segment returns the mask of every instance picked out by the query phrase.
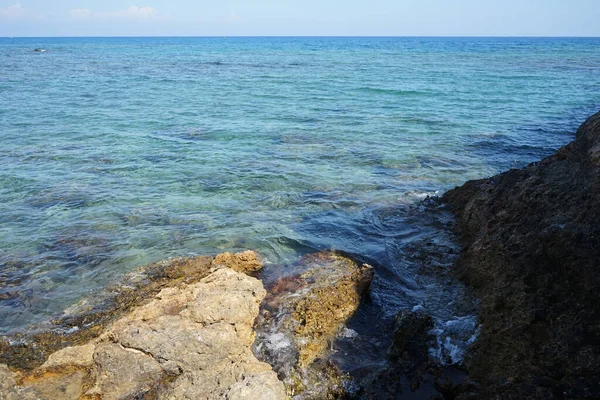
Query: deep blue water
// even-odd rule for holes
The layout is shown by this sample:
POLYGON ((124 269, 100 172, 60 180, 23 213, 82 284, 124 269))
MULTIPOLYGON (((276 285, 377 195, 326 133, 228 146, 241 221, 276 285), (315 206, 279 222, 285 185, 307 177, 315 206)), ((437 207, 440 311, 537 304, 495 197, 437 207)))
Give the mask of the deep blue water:
POLYGON ((600 106, 600 39, 454 38, 93 38, 0 39, 0 333, 49 318, 75 302, 93 294, 139 265, 176 255, 211 254, 229 250, 257 249, 268 258, 270 274, 280 273, 302 253, 334 247, 380 262, 374 298, 380 293, 406 293, 397 306, 418 304, 426 285, 402 275, 405 249, 423 237, 424 229, 409 214, 407 206, 473 178, 483 177, 539 159, 571 140, 577 126, 600 106))

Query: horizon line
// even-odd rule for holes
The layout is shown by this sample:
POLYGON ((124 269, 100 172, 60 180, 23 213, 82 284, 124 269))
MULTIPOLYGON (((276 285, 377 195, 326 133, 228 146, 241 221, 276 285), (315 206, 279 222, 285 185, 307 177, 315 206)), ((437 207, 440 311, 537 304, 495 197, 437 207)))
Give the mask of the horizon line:
POLYGON ((596 36, 560 35, 76 35, 72 36, 68 35, 59 35, 57 36, 0 36, 0 39, 50 38, 600 38, 600 35, 596 36))

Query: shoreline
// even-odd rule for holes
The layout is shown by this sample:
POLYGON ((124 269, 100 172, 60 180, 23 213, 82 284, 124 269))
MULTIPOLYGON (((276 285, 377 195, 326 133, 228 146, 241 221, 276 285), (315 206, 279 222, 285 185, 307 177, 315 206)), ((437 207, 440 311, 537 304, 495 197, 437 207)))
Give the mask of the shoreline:
POLYGON ((469 182, 444 194, 442 199, 456 216, 456 229, 463 249, 456 267, 456 275, 471 288, 481 303, 480 319, 482 330, 465 363, 467 372, 482 385, 476 395, 491 398, 513 399, 522 398, 596 398, 600 396, 600 353, 598 345, 600 336, 600 296, 597 289, 600 283, 600 112, 587 119, 578 130, 575 139, 552 155, 521 169, 513 169, 493 177, 469 182))
MULTIPOLYGON (((420 310, 399 310, 386 367, 367 376, 354 396, 374 394, 387 399, 385 389, 420 391, 457 399, 494 398, 578 398, 600 396, 599 381, 600 353, 594 343, 600 336, 600 297, 593 292, 600 279, 594 265, 600 265, 600 234, 592 223, 600 219, 600 114, 592 116, 580 127, 574 140, 550 156, 523 168, 510 170, 490 178, 470 181, 445 193, 437 201, 447 205, 456 218, 455 228, 462 248, 452 274, 467 285, 482 305, 478 317, 482 327, 462 366, 448 370, 437 365, 428 353, 433 339, 431 316, 420 310), (402 381, 411 376, 408 387, 402 381)), ((69 334, 45 332, 33 340, 33 346, 19 347, 0 341, 0 364, 4 363, 25 376, 47 362, 48 356, 66 346, 80 346, 96 339, 116 320, 140 307, 164 289, 194 285, 206 278, 216 258, 199 256, 192 259, 181 258, 155 263, 129 275, 131 287, 116 292, 112 301, 113 313, 98 308, 80 318, 62 321, 61 325, 92 327, 69 334)), ((334 396, 348 395, 343 376, 325 366, 320 366, 335 388, 345 387, 334 396)), ((292 280, 283 284, 284 291, 295 291, 299 286, 292 280)), ((227 259, 226 265, 236 271, 235 256, 227 259)))
POLYGON ((19 343, 2 338, 0 342, 0 399, 72 399, 173 398, 284 399, 296 395, 312 398, 343 396, 348 377, 326 361, 331 350, 329 345, 344 328, 346 322, 355 312, 369 288, 373 273, 372 267, 356 262, 337 252, 314 253, 302 258, 303 272, 277 279, 267 292, 256 274, 264 266, 260 256, 251 250, 240 253, 166 260, 146 266, 127 276, 122 285, 98 306, 74 317, 54 322, 64 333, 50 330, 37 334, 19 343), (256 346, 257 334, 262 338, 256 346), (73 331, 69 326, 81 327, 73 331))

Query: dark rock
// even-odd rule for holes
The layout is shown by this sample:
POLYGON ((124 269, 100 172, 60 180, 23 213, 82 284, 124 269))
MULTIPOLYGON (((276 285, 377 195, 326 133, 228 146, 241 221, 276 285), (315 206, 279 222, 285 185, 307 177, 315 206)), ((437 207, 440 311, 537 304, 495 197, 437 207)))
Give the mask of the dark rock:
POLYGON ((433 318, 423 310, 419 309, 415 311, 405 310, 400 311, 396 316, 392 342, 388 351, 389 359, 378 368, 368 372, 360 381, 360 386, 352 396, 357 399, 369 399, 373 398, 382 399, 418 398, 428 399, 433 398, 444 392, 435 385, 436 376, 441 373, 438 362, 430 356, 429 351, 436 339, 432 333, 434 326, 433 318))
POLYGON ((419 309, 418 311, 400 311, 396 317, 394 333, 393 334, 393 341, 389 351, 390 357, 395 360, 402 359, 414 362, 424 361, 427 357, 428 351, 434 341, 434 337, 429 333, 434 326, 432 317, 419 309))
POLYGON ((452 394, 453 390, 453 386, 452 382, 449 378, 445 376, 441 376, 436 379, 434 383, 434 386, 440 393, 445 394, 452 394))
POLYGON ((508 398, 600 398, 600 252, 600 112, 587 120, 578 131, 575 140, 552 156, 519 170, 512 170, 489 179, 471 181, 445 194, 443 199, 456 215, 458 235, 464 248, 457 266, 458 275, 474 289, 481 301, 481 333, 465 365, 470 375, 480 381, 485 388, 479 397, 508 398))

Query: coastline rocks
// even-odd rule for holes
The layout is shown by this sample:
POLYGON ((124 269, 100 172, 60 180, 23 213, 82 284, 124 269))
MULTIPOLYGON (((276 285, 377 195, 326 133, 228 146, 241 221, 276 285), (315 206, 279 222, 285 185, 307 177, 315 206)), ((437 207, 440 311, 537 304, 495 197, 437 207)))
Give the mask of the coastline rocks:
POLYGON ((69 399, 104 400, 128 398, 179 399, 277 399, 339 398, 347 395, 347 379, 328 358, 338 334, 346 332, 345 323, 354 313, 368 290, 374 271, 368 264, 360 266, 350 259, 336 252, 320 252, 303 257, 295 266, 302 273, 280 279, 273 284, 268 295, 261 282, 252 276, 263 266, 259 256, 254 251, 235 254, 226 253, 213 257, 178 258, 147 265, 125 276, 120 285, 109 288, 99 304, 74 306, 71 315, 56 321, 58 329, 42 331, 28 340, 3 341, 2 356, 11 366, 0 364, 0 399, 69 399), (258 323, 259 340, 255 340, 255 322, 264 298, 264 303, 258 323))
POLYGON ((390 358, 396 361, 401 360, 409 361, 413 364, 417 364, 426 361, 428 357, 428 352, 434 340, 433 336, 430 332, 434 327, 433 317, 420 310, 414 311, 403 310, 398 313, 395 320, 395 325, 392 342, 389 352, 390 358))
POLYGON ((600 251, 600 113, 588 119, 579 129, 575 140, 548 158, 519 170, 512 170, 489 179, 471 181, 445 194, 443 199, 456 215, 458 232, 464 248, 457 266, 458 275, 471 286, 481 301, 481 333, 465 364, 470 376, 479 380, 484 388, 479 398, 600 398, 600 251))
POLYGON ((152 298, 164 288, 178 285, 195 283, 207 276, 211 272, 213 256, 198 256, 189 258, 180 257, 164 260, 141 267, 122 277, 119 283, 94 296, 90 305, 87 300, 72 306, 60 317, 43 326, 35 327, 33 333, 28 335, 19 334, 8 337, 0 337, 0 364, 7 364, 10 368, 26 371, 30 371, 42 365, 51 354, 65 347, 85 344, 98 337, 110 323, 152 298))
POLYGON ((256 252, 249 250, 244 252, 233 254, 228 252, 217 255, 212 261, 213 267, 220 266, 228 267, 238 272, 247 273, 251 273, 259 271, 263 266, 263 264, 256 252))
POLYGON ((430 350, 436 341, 433 331, 435 325, 432 316, 422 309, 415 310, 402 310, 396 315, 391 345, 388 350, 388 358, 384 359, 379 367, 372 370, 363 377, 352 398, 361 399, 398 399, 402 393, 410 397, 427 399, 443 392, 438 389, 434 389, 434 380, 441 375, 439 363, 431 357, 430 350))
MULTIPOLYGON (((256 359, 251 350, 255 337, 253 326, 261 302, 267 294, 261 282, 254 278, 227 268, 219 267, 197 282, 189 284, 181 277, 177 286, 163 288, 148 301, 138 306, 106 327, 99 337, 84 345, 67 347, 51 355, 43 365, 31 371, 10 372, 4 365, 0 365, 0 398, 15 399, 120 399, 124 398, 189 399, 286 399, 285 387, 269 365, 256 359)), ((257 268, 247 253, 243 258, 250 260, 250 271, 257 268)))
POLYGON ((327 358, 337 334, 344 328, 344 324, 354 313, 358 307, 362 298, 367 292, 373 276, 373 268, 365 263, 361 266, 343 255, 331 251, 305 255, 296 266, 305 272, 296 275, 281 278, 270 287, 258 320, 257 339, 254 348, 260 359, 267 361, 273 366, 287 386, 289 395, 299 399, 310 399, 338 398, 345 395, 345 378, 327 358))
POLYGON ((304 399, 309 398, 337 398, 345 395, 344 378, 327 359, 336 336, 359 306, 362 296, 366 294, 373 276, 373 268, 365 264, 360 266, 350 259, 336 252, 321 252, 304 256, 297 266, 305 271, 295 276, 280 278, 269 290, 269 294, 265 300, 258 322, 258 336, 255 345, 255 353, 262 359, 273 365, 279 376, 286 384, 289 395, 304 399))
POLYGON ((29 388, 25 388, 17 385, 16 380, 13 374, 6 365, 0 363, 0 395, 2 399, 9 400, 37 400, 38 397, 33 390, 29 388))

